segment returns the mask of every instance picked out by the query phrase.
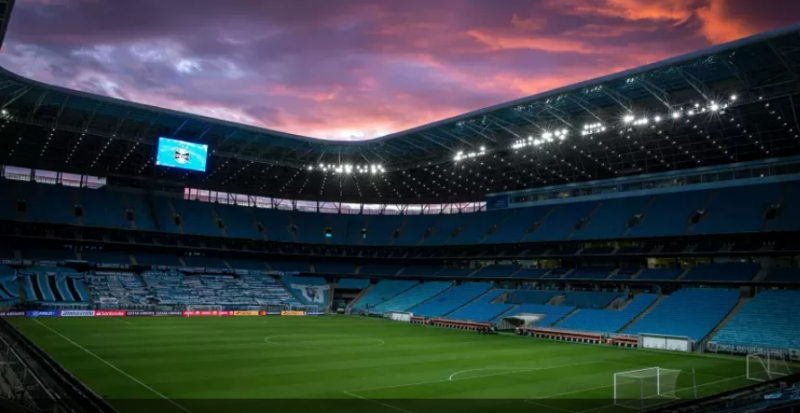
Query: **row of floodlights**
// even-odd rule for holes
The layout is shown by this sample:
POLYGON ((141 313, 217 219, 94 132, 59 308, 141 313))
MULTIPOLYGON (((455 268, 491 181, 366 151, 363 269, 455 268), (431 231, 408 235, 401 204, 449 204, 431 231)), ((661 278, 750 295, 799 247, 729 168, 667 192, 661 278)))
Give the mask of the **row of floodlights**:
POLYGON ((358 165, 348 164, 325 164, 321 163, 317 165, 307 165, 307 171, 314 171, 329 172, 343 174, 374 174, 385 173, 385 168, 380 164, 370 164, 366 165, 362 164, 358 165))

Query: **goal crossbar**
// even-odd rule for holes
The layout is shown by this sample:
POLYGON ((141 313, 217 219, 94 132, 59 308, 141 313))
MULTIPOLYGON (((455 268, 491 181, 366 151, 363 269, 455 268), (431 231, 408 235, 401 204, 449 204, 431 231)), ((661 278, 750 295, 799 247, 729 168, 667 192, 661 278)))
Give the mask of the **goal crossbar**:
POLYGON ((614 404, 620 404, 620 401, 641 400, 657 397, 675 397, 676 383, 680 371, 658 367, 651 367, 636 370, 614 373, 614 404))

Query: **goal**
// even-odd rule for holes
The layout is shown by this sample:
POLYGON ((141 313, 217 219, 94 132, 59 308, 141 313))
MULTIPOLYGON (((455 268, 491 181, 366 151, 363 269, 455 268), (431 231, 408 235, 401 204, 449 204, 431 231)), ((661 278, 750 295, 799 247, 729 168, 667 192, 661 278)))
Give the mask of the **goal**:
POLYGON ((667 400, 676 398, 676 386, 681 371, 657 367, 614 373, 614 404, 627 407, 640 408, 663 403, 667 400))
POLYGON ((754 381, 767 381, 790 375, 792 372, 788 364, 783 356, 779 354, 763 353, 765 354, 751 354, 746 357, 747 365, 747 379, 754 381))

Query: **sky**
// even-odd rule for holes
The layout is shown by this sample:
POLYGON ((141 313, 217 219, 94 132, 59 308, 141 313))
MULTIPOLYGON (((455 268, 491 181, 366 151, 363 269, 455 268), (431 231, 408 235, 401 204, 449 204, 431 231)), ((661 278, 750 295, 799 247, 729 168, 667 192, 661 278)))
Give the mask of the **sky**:
POLYGON ((26 77, 68 88, 316 138, 363 141, 496 104, 701 49, 800 21, 800 1, 788 0, 290 0, 17 0, 0 57, 0 66, 26 77))

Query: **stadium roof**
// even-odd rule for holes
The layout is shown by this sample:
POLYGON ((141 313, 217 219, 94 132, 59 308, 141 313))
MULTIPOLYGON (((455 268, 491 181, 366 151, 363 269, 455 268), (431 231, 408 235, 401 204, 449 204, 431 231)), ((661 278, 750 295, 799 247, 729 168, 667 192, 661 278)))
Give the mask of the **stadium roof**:
MULTIPOLYGON (((800 25, 795 25, 671 59, 498 105, 372 140, 360 142, 327 141, 258 128, 61 88, 26 79, 0 68, 0 141, 0 164, 110 177, 112 183, 153 187, 192 187, 286 198, 368 202, 457 202, 483 199, 487 193, 603 179, 800 154, 795 98, 799 91, 800 25), (206 174, 154 167, 155 144, 161 135, 209 144, 211 153, 206 174), (385 173, 347 173, 347 165, 367 167, 381 165, 385 173)), ((4 33, 14 1, 0 1, 0 22, 4 33)))

